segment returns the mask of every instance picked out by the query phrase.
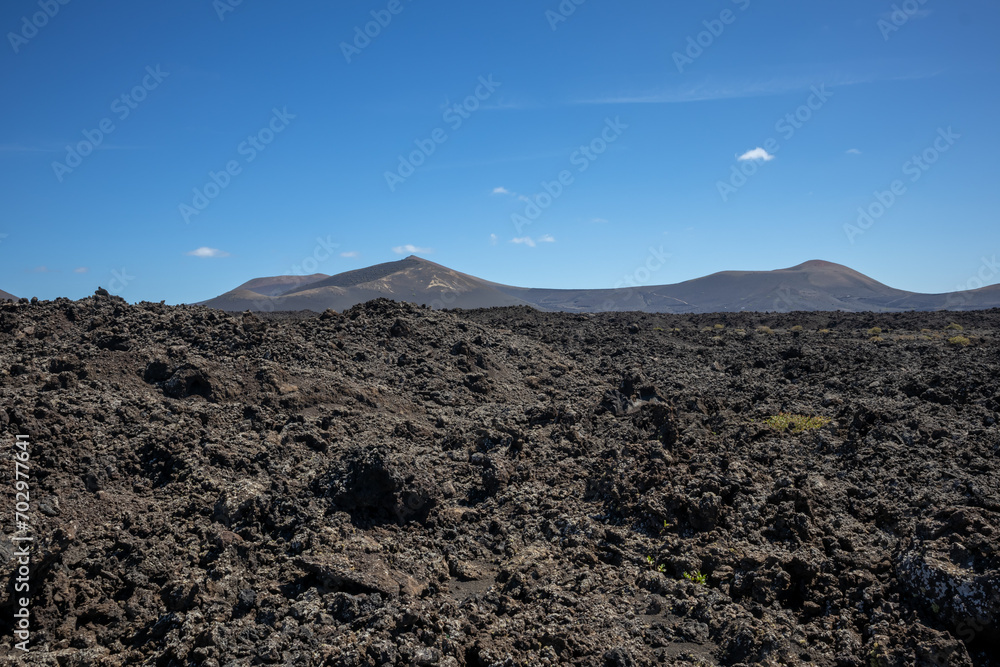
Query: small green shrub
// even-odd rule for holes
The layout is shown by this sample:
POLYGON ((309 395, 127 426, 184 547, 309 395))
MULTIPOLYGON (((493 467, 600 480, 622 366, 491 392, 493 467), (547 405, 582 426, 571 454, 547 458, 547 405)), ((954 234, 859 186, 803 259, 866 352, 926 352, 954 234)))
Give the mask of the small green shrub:
POLYGON ((757 327, 756 332, 763 334, 772 335, 774 332, 770 327, 761 325, 757 327))
POLYGON ((686 572, 683 573, 683 578, 687 580, 697 584, 704 585, 707 583, 707 575, 700 573, 700 571, 695 571, 694 573, 690 573, 686 572))
POLYGON ((818 332, 822 334, 830 333, 832 331, 829 329, 826 328, 818 330, 820 331, 818 332))
POLYGON ((967 337, 963 336, 955 336, 948 339, 948 343, 955 346, 965 347, 971 344, 971 340, 967 337))
POLYGON ((725 325, 721 324, 715 324, 714 327, 714 329, 719 330, 721 330, 725 329, 725 325))
POLYGON ((945 330, 963 331, 965 329, 960 325, 954 322, 949 324, 945 327, 945 330))
POLYGON ((796 325, 792 327, 791 327, 790 331, 795 332, 802 332, 804 328, 800 325, 796 325))
POLYGON ((773 428, 780 430, 790 430, 794 433, 799 433, 820 428, 830 423, 831 419, 827 417, 819 416, 810 416, 787 413, 781 413, 764 419, 765 424, 773 428))
POLYGON ((870 336, 876 336, 882 333, 882 329, 880 327, 876 326, 871 328, 866 332, 870 336))

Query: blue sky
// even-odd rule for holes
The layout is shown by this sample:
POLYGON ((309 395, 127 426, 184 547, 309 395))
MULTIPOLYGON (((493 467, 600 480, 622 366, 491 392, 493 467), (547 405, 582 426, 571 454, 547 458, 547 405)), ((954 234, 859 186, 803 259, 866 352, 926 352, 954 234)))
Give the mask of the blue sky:
POLYGON ((161 3, 12 0, 0 7, 0 85, 5 92, 0 141, 0 288, 21 296, 80 298, 102 284, 130 301, 192 302, 212 297, 254 277, 317 271, 330 274, 414 254, 490 280, 524 286, 610 288, 646 265, 651 254, 670 256, 645 284, 672 283, 727 269, 775 269, 818 258, 843 263, 895 287, 932 293, 1000 281, 990 261, 1000 251, 998 174, 1000 98, 1000 4, 987 0, 822 0, 805 3, 726 0, 692 3, 583 1, 429 2, 418 0, 266 3, 258 0, 179 0, 161 3))

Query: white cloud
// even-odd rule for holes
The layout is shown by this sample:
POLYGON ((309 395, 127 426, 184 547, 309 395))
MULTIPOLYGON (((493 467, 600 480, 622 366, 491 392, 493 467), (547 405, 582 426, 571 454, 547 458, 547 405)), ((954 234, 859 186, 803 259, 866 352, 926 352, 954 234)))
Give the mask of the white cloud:
POLYGON ((860 150, 855 148, 851 148, 846 151, 846 153, 851 154, 860 155, 861 151, 860 150))
POLYGON ((29 270, 29 272, 36 273, 54 273, 55 271, 46 266, 42 265, 29 270))
POLYGON ((356 258, 360 256, 360 253, 356 251, 348 251, 340 253, 340 256, 344 258, 356 258))
POLYGON ((200 247, 187 253, 187 255, 202 258, 218 258, 231 256, 229 253, 215 248, 205 247, 200 247))
POLYGON ((498 241, 498 237, 495 233, 491 233, 490 236, 490 244, 492 245, 496 245, 498 241))
POLYGON ((597 223, 606 223, 610 222, 606 219, 602 218, 597 217, 599 218, 593 218, 590 222, 597 223))
POLYGON ((770 154, 763 148, 758 147, 746 152, 736 158, 741 161, 756 160, 769 161, 774 159, 774 155, 770 154))
POLYGON ((392 248, 393 252, 397 254, 429 254, 433 252, 433 249, 420 247, 410 244, 399 246, 392 248))
POLYGON ((537 243, 554 243, 555 239, 549 234, 545 234, 537 239, 527 236, 510 239, 512 243, 525 245, 529 247, 536 247, 537 243))
POLYGON ((74 269, 74 273, 81 274, 88 273, 90 268, 86 267, 79 267, 74 269))
POLYGON ((492 194, 496 195, 499 194, 511 194, 509 193, 511 192, 504 187, 501 186, 497 187, 492 190, 492 194))

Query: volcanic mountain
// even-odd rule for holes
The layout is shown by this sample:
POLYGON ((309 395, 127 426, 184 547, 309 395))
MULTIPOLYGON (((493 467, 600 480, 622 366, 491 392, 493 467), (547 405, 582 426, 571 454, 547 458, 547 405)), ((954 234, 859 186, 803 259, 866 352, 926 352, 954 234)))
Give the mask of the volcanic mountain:
POLYGON ((628 311, 691 313, 755 311, 785 312, 802 311, 895 312, 913 310, 970 310, 1000 307, 1000 286, 996 285, 975 290, 938 294, 923 294, 892 288, 843 265, 815 259, 789 268, 767 271, 725 271, 675 284, 604 289, 554 289, 517 287, 487 281, 412 255, 407 258, 334 275, 284 276, 255 279, 201 304, 229 311, 310 310, 320 312, 329 308, 339 311, 379 297, 442 308, 479 308, 525 304, 539 310, 577 312, 628 311))
POLYGON ((16 300, 19 298, 15 296, 0 289, 0 300, 16 300))

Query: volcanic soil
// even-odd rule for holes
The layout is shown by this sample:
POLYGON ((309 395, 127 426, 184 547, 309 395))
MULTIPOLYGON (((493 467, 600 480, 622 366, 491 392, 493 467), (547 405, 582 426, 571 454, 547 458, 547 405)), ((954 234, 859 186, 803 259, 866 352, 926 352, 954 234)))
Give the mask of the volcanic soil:
POLYGON ((0 426, 7 473, 2 502, 0 626, 6 663, 41 665, 709 665, 999 665, 1000 661, 999 311, 878 315, 834 313, 687 315, 541 313, 525 307, 443 312, 379 299, 341 313, 264 315, 125 301, 102 293, 86 300, 0 304, 0 426), (15 537, 15 458, 29 456, 27 523, 31 542, 28 656, 14 648, 21 544, 15 537), (30 437, 22 453, 14 436, 30 437))

